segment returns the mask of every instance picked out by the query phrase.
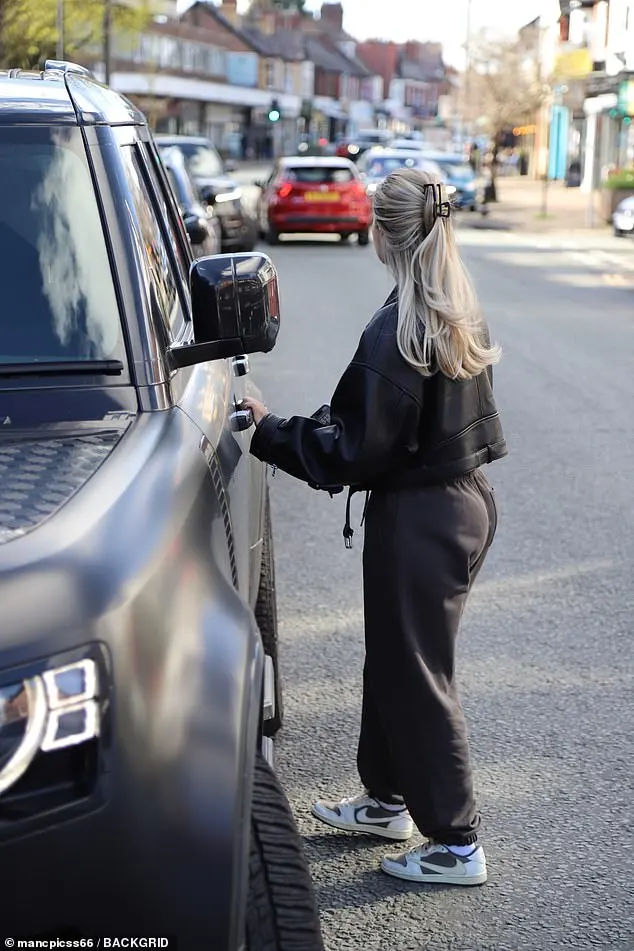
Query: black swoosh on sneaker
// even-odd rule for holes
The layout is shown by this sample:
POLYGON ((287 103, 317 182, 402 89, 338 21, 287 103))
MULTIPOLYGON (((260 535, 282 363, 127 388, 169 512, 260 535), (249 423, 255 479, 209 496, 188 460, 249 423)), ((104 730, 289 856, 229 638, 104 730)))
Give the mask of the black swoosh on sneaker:
POLYGON ((392 810, 385 809, 381 807, 367 805, 355 809, 355 821, 359 821, 359 813, 363 811, 364 813, 362 820, 366 818, 369 820, 384 820, 389 821, 400 816, 405 810, 405 805, 401 808, 392 810))

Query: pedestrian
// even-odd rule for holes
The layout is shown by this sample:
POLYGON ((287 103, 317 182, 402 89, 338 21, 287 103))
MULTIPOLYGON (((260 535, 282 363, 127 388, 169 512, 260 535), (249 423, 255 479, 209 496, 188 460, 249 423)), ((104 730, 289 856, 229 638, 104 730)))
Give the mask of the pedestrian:
POLYGON ((376 253, 396 281, 396 287, 363 332, 358 348, 336 389, 326 416, 278 418, 256 400, 247 400, 256 421, 251 453, 319 489, 350 486, 344 536, 351 545, 350 492, 366 490, 365 535, 363 558, 365 641, 362 716, 357 761, 364 792, 338 802, 315 802, 313 815, 334 828, 406 842, 416 826, 427 843, 383 860, 381 868, 393 876, 417 882, 477 885, 487 880, 486 859, 478 838, 480 817, 474 797, 466 724, 455 680, 455 650, 460 621, 468 595, 490 547, 498 524, 493 491, 480 467, 506 456, 507 450, 492 390, 492 368, 502 352, 492 344, 470 280, 460 258, 444 190, 429 174, 403 168, 388 176, 375 194, 373 232, 376 253))

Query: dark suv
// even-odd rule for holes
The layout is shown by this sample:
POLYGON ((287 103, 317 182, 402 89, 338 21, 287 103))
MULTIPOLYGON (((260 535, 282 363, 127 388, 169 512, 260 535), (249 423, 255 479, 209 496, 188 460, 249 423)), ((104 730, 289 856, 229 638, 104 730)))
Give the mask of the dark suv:
POLYGON ((280 326, 276 272, 267 256, 247 253, 194 260, 181 217, 144 117, 127 102, 71 64, 48 63, 43 73, 0 72, 0 778, 0 869, 4 935, 175 936, 181 951, 311 951, 322 947, 311 885, 297 831, 270 764, 271 739, 281 722, 272 537, 265 471, 248 453, 252 418, 239 407, 244 394, 258 392, 250 382, 247 353, 272 349, 280 326))
POLYGON ((202 137, 160 134, 156 136, 156 142, 161 152, 177 149, 182 153, 189 173, 197 186, 202 200, 213 207, 221 226, 223 251, 252 250, 257 242, 257 226, 255 220, 248 212, 242 199, 242 190, 231 176, 221 157, 210 141, 202 137))

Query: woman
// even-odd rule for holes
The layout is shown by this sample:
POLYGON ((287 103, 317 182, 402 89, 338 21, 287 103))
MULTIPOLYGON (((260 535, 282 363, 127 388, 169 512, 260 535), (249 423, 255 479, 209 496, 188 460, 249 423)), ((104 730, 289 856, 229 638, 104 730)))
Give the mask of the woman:
MULTIPOLYGON (((334 828, 406 841, 416 825, 428 842, 400 855, 384 858, 381 868, 389 874, 411 881, 473 885, 487 881, 486 859, 477 839, 480 819, 474 799, 466 726, 454 677, 455 644, 466 599, 494 537, 498 520, 492 490, 479 467, 506 456, 507 450, 492 392, 492 365, 500 359, 500 349, 491 345, 471 282, 460 259, 442 186, 420 170, 401 169, 388 176, 375 195, 373 233, 376 252, 394 278, 397 286, 364 331, 356 353, 333 394, 329 417, 278 419, 257 401, 247 400, 257 422, 251 450, 255 456, 318 488, 331 489, 344 485, 368 492, 363 564, 366 656, 358 768, 365 792, 348 800, 315 803, 312 814, 334 828)), ((352 534, 348 516, 345 532, 347 544, 352 534)))

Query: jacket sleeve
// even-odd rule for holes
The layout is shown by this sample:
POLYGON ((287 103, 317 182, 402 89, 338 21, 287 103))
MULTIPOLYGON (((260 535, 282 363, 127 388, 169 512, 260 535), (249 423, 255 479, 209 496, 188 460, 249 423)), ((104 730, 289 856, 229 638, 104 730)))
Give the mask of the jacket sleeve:
POLYGON ((354 361, 345 372, 338 385, 331 402, 331 423, 323 426, 314 418, 293 417, 285 420, 271 414, 264 418, 257 427, 251 445, 252 454, 297 478, 320 487, 344 485, 365 485, 407 462, 408 456, 417 451, 420 415, 420 406, 414 398, 377 369, 354 361))

